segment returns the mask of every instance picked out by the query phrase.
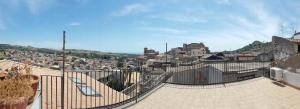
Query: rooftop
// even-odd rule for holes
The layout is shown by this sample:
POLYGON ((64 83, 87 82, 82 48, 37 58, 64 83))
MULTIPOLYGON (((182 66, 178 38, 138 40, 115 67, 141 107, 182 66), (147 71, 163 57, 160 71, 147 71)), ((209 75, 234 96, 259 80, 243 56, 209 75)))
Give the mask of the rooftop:
POLYGON ((164 84, 158 89, 147 97, 142 100, 138 103, 128 108, 131 109, 156 109, 160 108, 167 109, 197 109, 201 108, 206 109, 299 109, 300 105, 300 94, 299 90, 293 88, 288 86, 283 85, 279 85, 273 81, 267 78, 261 77, 260 78, 234 83, 215 85, 204 85, 190 86, 184 85, 164 84))

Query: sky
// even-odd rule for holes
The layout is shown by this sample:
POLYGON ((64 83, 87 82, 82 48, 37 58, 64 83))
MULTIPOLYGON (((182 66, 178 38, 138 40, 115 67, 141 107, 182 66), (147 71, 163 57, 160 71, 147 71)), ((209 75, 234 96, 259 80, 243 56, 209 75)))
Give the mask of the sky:
POLYGON ((0 0, 0 43, 19 45, 28 45, 36 47, 62 49, 62 31, 67 31, 67 40, 66 48, 96 50, 108 52, 131 53, 142 53, 144 47, 152 48, 161 52, 165 50, 165 43, 167 42, 169 48, 181 47, 183 43, 198 43, 202 42, 213 51, 233 50, 246 45, 256 40, 264 42, 271 41, 272 35, 277 35, 285 37, 290 37, 296 30, 300 31, 300 1, 298 0, 0 0))

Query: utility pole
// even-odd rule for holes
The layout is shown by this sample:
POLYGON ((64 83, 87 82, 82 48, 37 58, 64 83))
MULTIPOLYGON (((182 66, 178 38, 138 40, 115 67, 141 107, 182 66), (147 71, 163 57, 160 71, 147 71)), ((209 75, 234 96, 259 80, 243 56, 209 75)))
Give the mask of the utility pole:
POLYGON ((64 108, 64 81, 65 77, 64 79, 65 75, 65 39, 66 35, 65 37, 66 33, 67 32, 63 31, 63 66, 62 64, 63 68, 63 71, 62 78, 61 82, 62 80, 61 84, 62 88, 61 95, 61 107, 64 108))

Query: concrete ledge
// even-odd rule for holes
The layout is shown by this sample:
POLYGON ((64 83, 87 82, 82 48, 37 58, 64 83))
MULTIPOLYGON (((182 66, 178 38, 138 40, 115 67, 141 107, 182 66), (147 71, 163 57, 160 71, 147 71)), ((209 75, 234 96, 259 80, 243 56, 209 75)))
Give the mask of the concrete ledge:
POLYGON ((299 73, 291 72, 287 70, 279 68, 274 67, 271 69, 275 69, 281 72, 282 74, 278 77, 280 77, 280 80, 277 79, 279 78, 273 78, 277 81, 279 81, 283 83, 292 87, 300 90, 300 75, 299 73))

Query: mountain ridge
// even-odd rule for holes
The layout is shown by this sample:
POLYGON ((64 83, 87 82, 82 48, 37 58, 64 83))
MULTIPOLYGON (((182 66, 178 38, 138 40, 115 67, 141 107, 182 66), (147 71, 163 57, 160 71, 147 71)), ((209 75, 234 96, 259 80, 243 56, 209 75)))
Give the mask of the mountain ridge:
MULTIPOLYGON (((66 49, 66 54, 69 54, 81 57, 85 56, 87 56, 83 54, 87 54, 96 55, 91 57, 95 57, 108 56, 118 56, 133 57, 138 56, 138 54, 124 53, 119 53, 105 52, 93 50, 76 49, 66 49)), ((2 51, 6 49, 11 49, 24 50, 35 50, 42 53, 54 54, 54 53, 58 54, 62 54, 62 50, 50 48, 41 48, 29 46, 14 45, 8 44, 0 44, 0 51, 2 51)))

